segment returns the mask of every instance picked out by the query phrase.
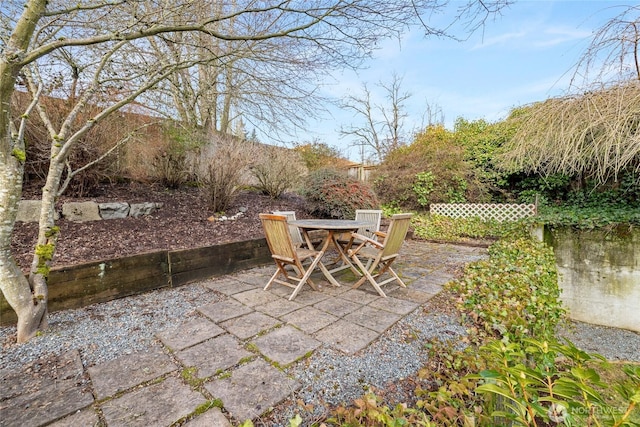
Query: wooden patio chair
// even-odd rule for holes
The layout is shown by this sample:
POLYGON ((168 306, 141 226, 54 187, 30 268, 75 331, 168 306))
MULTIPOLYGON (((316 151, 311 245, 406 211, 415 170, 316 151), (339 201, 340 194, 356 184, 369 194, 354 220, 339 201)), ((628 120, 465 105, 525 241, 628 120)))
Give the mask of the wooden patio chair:
MULTIPOLYGON (((291 235, 293 244, 298 247, 302 247, 306 245, 306 243, 303 238, 299 228, 293 225, 289 225, 289 231, 291 235)), ((273 215, 282 215, 286 217, 287 221, 296 221, 296 215, 295 211, 273 211, 273 215)))
MULTIPOLYGON (((365 236, 374 240, 378 240, 382 215, 382 210, 375 210, 357 209, 355 212, 355 220, 360 221, 365 221, 369 223, 369 226, 359 228, 355 233, 358 235, 365 236)), ((348 233, 338 238, 338 243, 342 246, 345 253, 354 245, 361 243, 361 241, 353 237, 353 233, 348 233)))
POLYGON ((320 263, 321 266, 320 257, 322 252, 298 247, 293 242, 286 216, 280 215, 261 213, 259 217, 262 223, 268 245, 277 268, 275 272, 263 290, 268 290, 274 282, 294 289, 288 299, 293 300, 300 291, 304 285, 308 283, 314 290, 319 290, 310 278, 311 274, 320 263), (306 260, 310 260, 310 264, 306 268, 303 264, 306 260), (287 266, 293 267, 293 271, 287 270, 287 266), (283 275, 282 279, 277 276, 283 275))
POLYGON ((376 290, 382 297, 387 297, 381 286, 391 282, 396 281, 403 287, 407 287, 404 283, 391 267, 392 264, 398 256, 403 243, 406 237, 412 215, 411 213, 396 214, 391 217, 389 228, 386 233, 382 232, 375 233, 382 239, 379 241, 357 233, 352 233, 354 240, 358 240, 362 242, 347 252, 349 256, 362 272, 363 276, 351 287, 355 289, 362 285, 365 281, 369 281, 376 290), (388 279, 378 282, 376 279, 387 272, 392 276, 388 279))

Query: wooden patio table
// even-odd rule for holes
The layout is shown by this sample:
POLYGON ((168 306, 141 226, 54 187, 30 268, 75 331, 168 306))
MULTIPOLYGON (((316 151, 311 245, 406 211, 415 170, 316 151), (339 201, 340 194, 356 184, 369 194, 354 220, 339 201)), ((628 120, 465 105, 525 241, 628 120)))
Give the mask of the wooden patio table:
POLYGON ((304 238, 309 248, 315 249, 309 236, 309 231, 314 230, 323 230, 327 231, 327 235, 324 239, 319 250, 322 258, 332 242, 344 264, 342 266, 329 270, 320 263, 320 267, 327 280, 336 287, 341 286, 333 276, 332 273, 349 268, 358 276, 362 276, 362 274, 351 262, 349 258, 344 252, 341 245, 337 242, 337 234, 356 231, 358 228, 370 225, 368 222, 364 221, 331 219, 306 219, 302 220, 289 221, 288 223, 301 229, 304 238))

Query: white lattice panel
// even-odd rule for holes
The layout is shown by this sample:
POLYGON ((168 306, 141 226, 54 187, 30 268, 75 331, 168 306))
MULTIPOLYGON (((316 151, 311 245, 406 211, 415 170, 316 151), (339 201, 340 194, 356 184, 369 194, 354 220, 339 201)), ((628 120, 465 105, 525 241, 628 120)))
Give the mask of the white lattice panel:
POLYGON ((515 221, 522 218, 536 215, 536 206, 533 204, 432 204, 430 207, 430 213, 455 218, 463 218, 478 217, 484 220, 494 219, 500 222, 507 221, 515 221))

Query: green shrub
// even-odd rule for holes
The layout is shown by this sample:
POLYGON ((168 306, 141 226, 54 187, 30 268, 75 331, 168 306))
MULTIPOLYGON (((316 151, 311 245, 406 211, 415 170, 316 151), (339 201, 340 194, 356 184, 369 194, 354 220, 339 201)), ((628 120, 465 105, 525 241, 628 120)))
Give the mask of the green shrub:
POLYGON ((448 289, 460 295, 458 308, 463 314, 463 319, 471 325, 473 334, 481 339, 486 336, 509 339, 511 341, 520 341, 526 337, 546 340, 553 339, 556 325, 564 313, 559 297, 560 292, 557 279, 557 269, 552 249, 541 242, 535 241, 531 238, 518 238, 514 240, 504 239, 493 244, 489 249, 489 259, 471 263, 467 267, 463 278, 446 284, 448 289))
POLYGON ((523 236, 526 235, 526 229, 523 225, 516 222, 499 222, 495 220, 484 220, 478 217, 464 218, 453 218, 445 216, 433 214, 415 215, 412 219, 415 236, 424 239, 428 240, 452 242, 462 242, 469 239, 495 239, 504 236, 518 234, 523 236))
POLYGON ((302 192, 308 204, 309 212, 313 215, 321 218, 354 219, 356 209, 377 209, 379 205, 378 199, 373 191, 367 184, 347 176, 347 174, 333 169, 320 169, 310 173, 305 182, 302 192))
POLYGON ((502 202, 509 199, 508 188, 510 173, 500 168, 496 163, 497 156, 505 142, 510 140, 516 129, 513 124, 506 121, 488 122, 483 119, 468 121, 462 118, 457 118, 454 125, 454 137, 457 143, 463 146, 465 150, 464 159, 472 164, 474 169, 474 175, 491 195, 493 201, 502 202))
POLYGON ((390 153, 374 172, 373 176, 374 190, 383 203, 396 203, 405 209, 412 210, 426 209, 430 203, 449 203, 465 201, 476 202, 488 201, 487 193, 476 177, 471 163, 466 161, 464 147, 456 141, 453 134, 440 126, 432 126, 417 135, 413 143, 395 150, 390 153))
POLYGON ((412 189, 416 196, 418 205, 423 208, 428 208, 429 204, 429 197, 433 190, 435 177, 432 172, 427 171, 423 172, 420 172, 416 175, 414 184, 412 189))

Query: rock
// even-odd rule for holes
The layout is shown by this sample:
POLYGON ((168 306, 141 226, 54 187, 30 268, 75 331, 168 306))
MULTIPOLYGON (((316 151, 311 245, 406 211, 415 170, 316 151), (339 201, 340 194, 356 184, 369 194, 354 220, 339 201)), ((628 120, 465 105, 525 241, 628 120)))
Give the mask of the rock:
POLYGON ((134 217, 138 217, 146 215, 149 215, 159 208, 161 204, 151 202, 142 203, 132 204, 130 206, 129 216, 134 217))
POLYGON ((92 201, 88 201, 84 202, 72 202, 64 203, 62 209, 63 217, 70 221, 79 222, 101 220, 98 204, 92 201))
POLYGON ((129 215, 130 207, 129 203, 123 202, 110 202, 108 203, 99 203, 99 209, 100 215, 102 219, 112 219, 125 218, 129 215))
MULTIPOLYGON (((38 222, 40 214, 41 206, 41 200, 22 200, 19 201, 16 221, 29 222, 38 222)), ((55 220, 59 219, 59 213, 55 210, 54 215, 55 220)))

